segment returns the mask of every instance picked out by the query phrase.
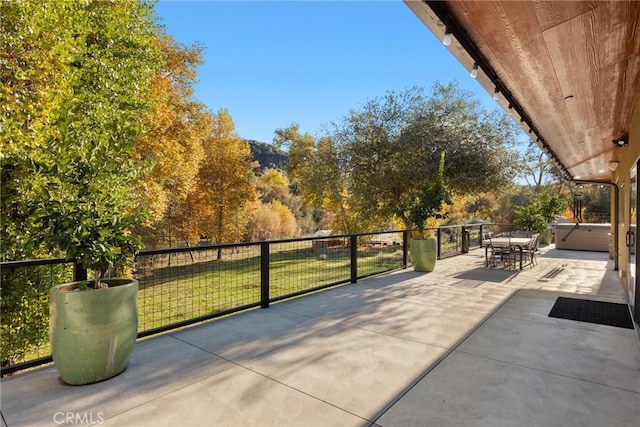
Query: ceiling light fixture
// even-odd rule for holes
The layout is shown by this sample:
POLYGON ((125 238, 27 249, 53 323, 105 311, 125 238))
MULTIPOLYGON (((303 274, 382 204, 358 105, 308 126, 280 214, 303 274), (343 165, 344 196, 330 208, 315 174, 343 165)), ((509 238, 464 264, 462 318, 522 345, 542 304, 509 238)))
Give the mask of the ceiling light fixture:
POLYGON ((499 91, 498 87, 495 87, 493 97, 494 100, 498 101, 499 97, 499 95, 500 91, 499 91))
POLYGON ((446 46, 448 46, 450 45, 452 41, 452 37, 451 33, 448 28, 446 26, 444 36, 442 40, 442 44, 446 46))
POLYGON ((628 133, 626 133, 613 140, 612 141, 612 142, 615 146, 620 147, 627 145, 628 145, 629 141, 628 140, 628 133))
POLYGON ((478 64, 476 63, 474 63, 473 67, 470 73, 470 77, 475 78, 473 79, 477 78, 478 72, 478 64))

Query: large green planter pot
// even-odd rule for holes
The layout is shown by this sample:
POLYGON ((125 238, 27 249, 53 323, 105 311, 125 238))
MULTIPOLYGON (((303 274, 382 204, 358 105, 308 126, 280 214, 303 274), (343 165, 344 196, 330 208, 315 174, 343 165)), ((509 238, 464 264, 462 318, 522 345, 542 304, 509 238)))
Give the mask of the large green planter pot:
POLYGON ((132 354, 137 335, 137 299, 138 281, 134 279, 102 279, 110 286, 106 289, 75 290, 81 282, 75 282, 57 286, 50 289, 50 337, 53 360, 62 380, 68 384, 75 385, 88 384, 102 381, 122 373, 126 368, 132 354))
POLYGON ((430 272, 434 270, 437 257, 437 240, 434 236, 426 239, 412 239, 410 245, 410 253, 411 261, 415 271, 426 272, 430 272))

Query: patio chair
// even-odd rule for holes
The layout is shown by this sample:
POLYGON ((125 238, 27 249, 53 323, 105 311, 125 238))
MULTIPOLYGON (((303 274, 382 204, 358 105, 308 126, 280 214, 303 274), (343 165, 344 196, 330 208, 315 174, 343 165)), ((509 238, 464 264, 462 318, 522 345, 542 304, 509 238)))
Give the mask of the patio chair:
POLYGON ((540 233, 536 233, 531 236, 530 242, 523 249, 523 256, 526 256, 528 261, 532 267, 536 265, 535 252, 537 251, 537 247, 540 233))
POLYGON ((489 237, 489 245, 487 249, 487 257, 486 264, 492 267, 496 267, 496 262, 499 261, 506 268, 515 267, 516 259, 515 252, 511 244, 504 246, 503 245, 497 246, 494 245, 491 237, 489 237))

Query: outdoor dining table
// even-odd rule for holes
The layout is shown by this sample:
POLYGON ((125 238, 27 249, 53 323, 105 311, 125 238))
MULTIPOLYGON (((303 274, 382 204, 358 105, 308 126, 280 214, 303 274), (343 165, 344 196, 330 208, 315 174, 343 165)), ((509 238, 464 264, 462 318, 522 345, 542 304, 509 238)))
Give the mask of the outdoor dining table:
POLYGON ((488 248, 490 245, 494 247, 504 248, 508 248, 513 247, 517 248, 519 253, 519 264, 521 271, 523 268, 523 250, 530 242, 532 238, 526 237, 494 237, 494 238, 483 240, 483 246, 485 246, 485 266, 489 266, 488 257, 488 248))

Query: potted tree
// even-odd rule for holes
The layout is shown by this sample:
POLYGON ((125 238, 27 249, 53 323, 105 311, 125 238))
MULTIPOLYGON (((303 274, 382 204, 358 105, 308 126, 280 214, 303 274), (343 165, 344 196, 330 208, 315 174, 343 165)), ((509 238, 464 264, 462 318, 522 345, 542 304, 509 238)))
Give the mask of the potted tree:
POLYGON ((541 233, 540 241, 543 243, 550 243, 551 239, 551 231, 548 227, 553 221, 566 207, 566 200, 557 195, 553 195, 545 190, 533 196, 529 205, 515 207, 513 222, 518 229, 524 230, 530 233, 541 233))
MULTIPOLYGON (((137 280, 124 278, 107 279, 107 273, 122 275, 142 241, 130 231, 146 217, 134 190, 135 183, 141 181, 145 170, 144 159, 136 159, 136 142, 144 130, 143 119, 152 106, 150 95, 151 82, 159 72, 163 59, 156 42, 158 35, 152 7, 144 2, 52 2, 45 12, 35 14, 32 26, 23 36, 47 34, 46 42, 15 43, 14 49, 36 46, 42 50, 28 55, 46 64, 44 77, 30 82, 24 96, 14 98, 28 100, 33 104, 23 108, 31 116, 9 129, 19 129, 26 134, 21 150, 29 179, 22 182, 29 196, 24 202, 28 225, 23 232, 30 245, 49 255, 61 255, 80 264, 93 273, 94 281, 63 284, 50 289, 50 338, 53 359, 63 381, 76 385, 101 381, 123 372, 131 356, 137 333, 137 280)), ((15 4, 16 13, 29 17, 15 22, 29 22, 37 5, 24 2, 15 4)), ((14 67, 33 66, 32 61, 23 60, 14 67)), ((41 75, 30 69, 17 75, 41 75)), ((16 131, 13 136, 22 138, 22 133, 16 131)))
POLYGON ((137 336, 138 315, 137 310, 138 281, 132 278, 105 278, 107 272, 120 271, 119 276, 130 262, 135 253, 141 246, 140 239, 128 233, 132 226, 138 222, 139 214, 111 211, 111 215, 91 214, 84 212, 52 218, 52 228, 58 232, 58 244, 66 250, 66 257, 80 262, 84 268, 93 271, 94 280, 68 283, 50 288, 50 341, 53 360, 62 380, 71 385, 88 384, 104 380, 119 374, 125 370, 131 357, 137 336))
MULTIPOLYGON (((132 234, 133 227, 143 221, 146 215, 132 194, 132 183, 141 171, 128 150, 119 150, 110 138, 96 138, 89 141, 74 140, 76 122, 66 118, 61 120, 60 139, 52 141, 47 150, 55 150, 64 147, 57 156, 48 156, 38 163, 34 183, 34 196, 29 202, 29 209, 33 224, 29 234, 47 245, 50 253, 63 254, 67 260, 74 261, 92 273, 93 280, 68 283, 55 286, 49 290, 49 333, 53 360, 62 380, 71 385, 89 384, 107 379, 124 371, 131 356, 137 335, 137 296, 138 282, 131 278, 124 278, 136 252, 142 247, 141 237, 132 234), (102 153, 106 157, 98 162, 93 153, 102 153), (106 278, 115 275, 122 278, 106 278)), ((136 138, 132 135, 131 140, 119 141, 132 146, 136 138)))
POLYGON ((443 150, 440 160, 438 170, 434 181, 425 181, 418 192, 406 200, 403 204, 403 209, 416 229, 411 236, 410 247, 410 253, 411 261, 415 271, 427 272, 434 271, 437 257, 437 238, 424 230, 429 218, 439 219, 446 218, 446 214, 440 213, 444 204, 452 204, 450 194, 444 185, 444 170, 445 154, 443 150))

